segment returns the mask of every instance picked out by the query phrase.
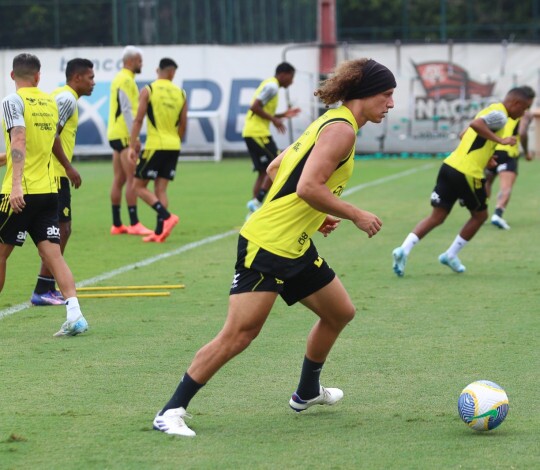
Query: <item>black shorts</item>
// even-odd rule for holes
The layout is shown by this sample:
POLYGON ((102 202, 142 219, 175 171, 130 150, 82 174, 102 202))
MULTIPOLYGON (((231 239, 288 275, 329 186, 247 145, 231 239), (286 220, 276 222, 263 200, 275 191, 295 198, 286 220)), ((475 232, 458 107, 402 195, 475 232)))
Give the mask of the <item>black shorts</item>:
POLYGON ((176 169, 180 152, 179 150, 144 150, 139 158, 134 177, 145 180, 154 180, 158 177, 173 181, 176 173, 176 169))
POLYGON ((58 193, 58 214, 59 222, 62 223, 70 222, 72 220, 71 213, 71 195, 70 182, 67 177, 57 177, 58 193))
POLYGON ((473 212, 487 210, 487 197, 485 187, 485 179, 474 178, 464 174, 448 165, 443 163, 439 171, 435 187, 431 195, 431 205, 434 207, 441 207, 450 212, 456 201, 459 200, 461 205, 473 212))
POLYGON ((129 144, 129 138, 123 138, 121 139, 109 140, 109 144, 112 149, 118 152, 120 152, 125 149, 128 148, 129 144))
POLYGON ((506 151, 495 151, 494 155, 496 156, 497 166, 491 169, 487 169, 486 171, 494 175, 498 174, 505 171, 516 173, 517 176, 518 170, 518 157, 510 157, 506 151))
POLYGON ((278 150, 272 136, 265 136, 263 137, 244 137, 247 147, 253 163, 253 167, 254 171, 261 171, 266 170, 271 161, 275 159, 278 154, 278 150))
POLYGON ((57 193, 51 193, 49 194, 39 194, 23 195, 26 205, 22 212, 15 214, 11 209, 9 202, 9 194, 4 194, 0 195, 0 242, 6 244, 18 246, 22 246, 26 239, 28 233, 36 245, 43 240, 47 240, 53 243, 60 244, 60 232, 58 224, 58 198, 57 193))
POLYGON ((235 273, 230 291, 230 295, 248 292, 277 292, 289 306, 309 296, 329 284, 335 277, 335 273, 324 260, 318 254, 313 242, 303 256, 296 259, 292 259, 278 256, 259 247, 249 268, 245 266, 248 245, 250 242, 243 237, 239 235, 237 261, 235 267, 235 273))

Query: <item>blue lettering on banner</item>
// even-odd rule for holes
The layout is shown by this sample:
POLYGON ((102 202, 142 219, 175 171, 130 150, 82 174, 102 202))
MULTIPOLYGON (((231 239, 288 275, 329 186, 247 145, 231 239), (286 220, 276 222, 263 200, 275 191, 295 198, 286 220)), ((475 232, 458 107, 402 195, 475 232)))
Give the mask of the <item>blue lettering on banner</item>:
POLYGON ((260 83, 260 80, 246 79, 232 80, 230 99, 230 103, 226 125, 225 138, 227 141, 234 142, 243 141, 241 133, 237 131, 237 122, 238 116, 244 116, 250 107, 249 103, 245 105, 240 103, 241 92, 245 89, 251 89, 256 90, 260 83))
MULTIPOLYGON (((208 80, 187 80, 183 82, 182 88, 186 91, 186 96, 188 104, 188 109, 192 111, 214 111, 218 110, 222 100, 222 93, 219 85, 215 82, 208 80), (193 93, 200 93, 201 90, 209 94, 210 98, 209 103, 206 107, 200 108, 193 108, 190 103, 192 103, 193 93)), ((199 122, 205 138, 208 142, 214 142, 214 135, 212 127, 208 118, 201 117, 197 119, 199 122)), ((184 144, 188 141, 188 131, 185 132, 184 144)))

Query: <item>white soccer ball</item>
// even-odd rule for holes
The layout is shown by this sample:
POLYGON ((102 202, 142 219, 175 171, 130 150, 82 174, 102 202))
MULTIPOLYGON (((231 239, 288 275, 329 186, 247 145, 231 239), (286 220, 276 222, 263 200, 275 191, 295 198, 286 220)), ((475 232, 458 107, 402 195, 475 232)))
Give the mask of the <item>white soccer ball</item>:
POLYGON ((458 411, 461 418, 468 426, 478 431, 489 431, 499 426, 504 420, 508 414, 509 406, 508 396, 502 387, 493 382, 485 380, 480 380, 472 383, 465 387, 461 393, 458 402, 458 411))

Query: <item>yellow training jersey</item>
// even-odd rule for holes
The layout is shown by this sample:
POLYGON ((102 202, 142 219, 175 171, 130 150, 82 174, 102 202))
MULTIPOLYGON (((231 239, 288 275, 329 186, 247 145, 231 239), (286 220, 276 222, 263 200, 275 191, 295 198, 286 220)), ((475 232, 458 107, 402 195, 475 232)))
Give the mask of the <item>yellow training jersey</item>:
POLYGON ((181 146, 181 140, 178 134, 178 127, 180 114, 185 104, 186 98, 185 92, 169 80, 165 79, 159 79, 146 86, 149 93, 149 100, 147 112, 147 136, 145 146, 145 150, 180 150, 181 146))
MULTIPOLYGON (((54 90, 51 95, 55 100, 57 104, 59 116, 59 124, 62 128, 60 135, 60 139, 63 150, 67 158, 71 163, 73 156, 78 123, 78 109, 77 105, 78 95, 69 85, 65 85, 54 90)), ((56 177, 67 177, 65 169, 53 154, 54 171, 56 177)))
POLYGON ((3 125, 4 129, 7 155, 7 166, 1 190, 2 194, 10 194, 12 189, 12 180, 13 168, 12 164, 10 140, 8 132, 14 127, 23 126, 26 130, 26 153, 22 181, 23 194, 45 194, 57 192, 52 161, 52 148, 54 141, 58 119, 58 112, 55 100, 48 94, 35 87, 25 87, 17 89, 17 92, 5 98, 3 102, 3 125))
POLYGON ((115 77, 111 84, 107 136, 109 141, 113 140, 129 138, 134 117, 137 113, 139 93, 135 80, 135 74, 130 70, 123 68, 115 77))
MULTIPOLYGON (((296 194, 296 188, 304 166, 322 130, 327 126, 337 122, 345 122, 351 125, 356 133, 359 129, 355 118, 347 107, 342 106, 335 109, 330 109, 311 124, 295 143, 291 145, 283 158, 272 186, 262 207, 252 214, 241 229, 240 234, 256 245, 274 254, 289 258, 297 258, 303 255, 310 246, 310 238, 319 228, 327 215, 310 206, 296 194)), ((353 171, 355 147, 354 144, 348 156, 339 164, 325 184, 336 196, 340 196, 353 171)))
POLYGON ((503 130, 503 137, 509 137, 513 136, 516 137, 516 145, 507 145, 497 144, 495 148, 496 151, 503 151, 507 152, 508 156, 512 158, 518 158, 520 153, 519 147, 520 145, 519 127, 520 123, 520 119, 513 119, 509 117, 507 122, 503 130))
MULTIPOLYGON (((264 111, 274 117, 278 104, 279 81, 274 76, 263 81, 259 86, 255 92, 252 99, 251 104, 256 100, 259 99, 262 103, 264 111)), ((249 109, 246 115, 245 122, 242 134, 243 137, 257 137, 270 136, 270 121, 257 115, 250 110, 249 109)))
MULTIPOLYGON (((462 173, 478 179, 484 178, 484 170, 495 149, 496 142, 484 138, 480 136, 469 126, 463 136, 458 146, 444 161, 444 162, 462 173)), ((502 103, 494 103, 478 113, 474 118, 485 117, 492 113, 499 115, 497 127, 490 129, 501 138, 504 134, 504 127, 507 121, 508 115, 507 111, 502 103)))

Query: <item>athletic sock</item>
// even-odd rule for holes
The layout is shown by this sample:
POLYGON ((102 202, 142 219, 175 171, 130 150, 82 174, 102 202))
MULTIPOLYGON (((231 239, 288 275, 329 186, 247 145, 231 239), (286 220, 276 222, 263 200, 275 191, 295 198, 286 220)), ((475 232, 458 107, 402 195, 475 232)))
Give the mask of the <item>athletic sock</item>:
POLYGON ((164 219, 160 216, 158 214, 157 221, 155 232, 156 235, 160 235, 163 231, 163 225, 164 219))
POLYGON ((256 197, 257 200, 262 203, 268 191, 269 190, 261 189, 260 189, 256 197))
POLYGON ((415 234, 411 232, 412 233, 409 233, 401 246, 403 248, 405 255, 408 255, 414 246, 420 241, 419 237, 415 234))
POLYGON ((160 202, 161 201, 157 201, 152 207, 158 214, 163 220, 167 219, 169 218, 171 214, 167 210, 160 202))
POLYGON ((67 319, 69 322, 73 322, 77 320, 82 314, 77 297, 71 297, 67 299, 66 298, 66 303, 67 319))
POLYGON ((459 252, 468 242, 468 241, 464 239, 459 235, 457 235, 455 239, 451 245, 446 252, 449 258, 452 258, 456 256, 459 252))
POLYGON ((176 390, 170 400, 163 408, 160 414, 162 415, 165 411, 182 407, 182 408, 187 409, 190 401, 195 395, 205 384, 199 384, 192 379, 186 371, 176 390))
POLYGON ((38 275, 37 278, 37 282, 35 287, 34 292, 38 294, 43 294, 55 290, 55 281, 54 277, 49 277, 38 275))
POLYGON ((129 214, 130 222, 131 225, 136 225, 139 221, 137 213, 137 206, 135 205, 133 206, 128 206, 128 210, 129 214))
POLYGON ((495 214, 500 217, 502 218, 504 211, 504 209, 502 208, 496 208, 495 210, 495 214))
POLYGON ((120 213, 120 205, 112 205, 112 209, 113 223, 114 226, 119 227, 122 225, 120 213))
POLYGON ((320 381, 319 383, 320 376, 324 362, 320 363, 312 361, 304 356, 304 360, 299 384, 296 392, 299 397, 304 400, 309 400, 316 397, 320 394, 320 381))

